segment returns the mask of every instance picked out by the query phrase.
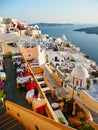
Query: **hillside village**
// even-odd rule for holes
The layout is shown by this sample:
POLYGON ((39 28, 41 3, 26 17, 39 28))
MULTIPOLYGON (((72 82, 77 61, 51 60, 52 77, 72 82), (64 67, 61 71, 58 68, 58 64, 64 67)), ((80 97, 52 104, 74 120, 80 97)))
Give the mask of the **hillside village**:
MULTIPOLYGON (((58 121, 54 113, 52 109, 49 104, 49 101, 47 101, 46 93, 50 93, 52 98, 54 98, 54 94, 55 88, 57 92, 56 94, 57 100, 59 96, 63 98, 66 97, 66 99, 71 99, 71 98, 75 100, 77 104, 81 104, 82 108, 87 112, 90 117, 90 118, 92 122, 92 118, 89 112, 89 111, 84 108, 83 104, 88 108, 89 108, 95 112, 98 113, 98 94, 97 96, 98 91, 97 86, 98 88, 98 67, 97 65, 89 56, 82 53, 80 48, 75 46, 66 38, 65 33, 64 35, 63 33, 61 38, 53 37, 49 37, 49 35, 47 34, 42 34, 42 33, 39 26, 38 25, 30 26, 26 25, 26 23, 21 23, 14 19, 9 19, 11 18, 6 19, 0 18, 0 31, 1 53, 0 57, 1 61, 1 68, 2 68, 1 72, 3 72, 5 78, 4 81, 6 81, 6 75, 4 71, 3 59, 3 55, 7 55, 11 54, 12 55, 12 59, 13 65, 19 63, 20 65, 20 66, 16 67, 16 70, 17 74, 20 73, 20 69, 24 70, 20 67, 22 65, 21 64, 25 62, 26 64, 26 69, 28 69, 32 73, 28 76, 30 77, 25 77, 26 82, 26 84, 29 79, 29 78, 33 78, 33 80, 37 85, 38 89, 40 92, 40 98, 44 99, 43 102, 48 105, 47 106, 47 116, 57 122, 58 121), (59 86, 60 87, 56 87, 54 83, 52 84, 51 85, 52 80, 48 79, 49 74, 53 77, 59 86), (42 82, 38 81, 39 77, 44 80, 42 84, 47 87, 41 88, 41 83, 42 82), (17 63, 17 59, 19 59, 21 63, 18 61, 17 63), (47 72, 48 70, 48 73, 44 73, 47 72)), ((27 96, 26 101, 27 99, 28 103, 32 104, 33 109, 35 112, 35 106, 37 106, 37 101, 35 105, 31 98, 30 100, 27 96)), ((16 86, 18 89, 19 87, 25 84, 20 83, 19 78, 16 78, 17 86, 16 86)), ((97 130, 98 126, 98 124, 96 124, 92 123, 95 129, 97 130)), ((68 120, 69 118, 69 123, 70 122, 74 119, 70 117, 66 119, 68 120)), ((59 104, 60 106, 60 110, 66 113, 66 112, 62 110, 61 104, 59 104)), ((10 108, 10 103, 8 101, 8 104, 10 108)), ((68 123, 64 117, 66 123, 68 124, 68 123)), ((1 74, 1 80, 3 76, 1 74)), ((80 125, 82 124, 79 121, 80 125)), ((6 105, 6 100, 5 103, 6 105)), ((56 128, 56 123, 55 126, 56 128)), ((71 129, 70 127, 69 130, 71 129)))

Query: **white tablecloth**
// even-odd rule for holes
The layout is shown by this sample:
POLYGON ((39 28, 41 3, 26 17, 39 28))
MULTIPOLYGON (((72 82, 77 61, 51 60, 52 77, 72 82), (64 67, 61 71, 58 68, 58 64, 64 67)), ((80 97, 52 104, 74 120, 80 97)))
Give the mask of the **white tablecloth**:
POLYGON ((12 56, 12 61, 14 61, 16 59, 21 59, 23 57, 20 55, 16 55, 18 56, 12 56))
POLYGON ((41 86, 41 84, 45 84, 45 81, 40 81, 38 82, 41 86))
POLYGON ((4 66, 0 65, 0 70, 3 71, 3 67, 4 66))
POLYGON ((23 69, 19 68, 18 69, 17 67, 16 72, 23 72, 23 69))
POLYGON ((39 79, 43 78, 43 76, 41 75, 36 75, 36 78, 39 79))
POLYGON ((16 78, 18 84, 21 83, 19 84, 26 83, 29 79, 29 78, 33 77, 30 75, 31 76, 21 77, 16 78))
POLYGON ((29 104, 30 103, 31 103, 33 98, 34 92, 34 90, 30 90, 26 93, 26 97, 25 97, 29 104))
POLYGON ((49 87, 45 87, 41 89, 44 91, 42 92, 49 92, 50 90, 50 88, 49 87))

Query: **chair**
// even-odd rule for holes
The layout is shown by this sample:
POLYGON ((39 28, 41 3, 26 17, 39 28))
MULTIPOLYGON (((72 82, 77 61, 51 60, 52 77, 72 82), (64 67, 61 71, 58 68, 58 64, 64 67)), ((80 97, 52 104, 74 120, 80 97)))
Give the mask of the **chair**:
POLYGON ((33 100, 32 103, 32 107, 34 111, 42 115, 46 115, 46 100, 45 99, 41 99, 39 100, 33 100))
POLYGON ((46 115, 46 105, 45 104, 41 106, 36 108, 36 112, 42 115, 46 115))

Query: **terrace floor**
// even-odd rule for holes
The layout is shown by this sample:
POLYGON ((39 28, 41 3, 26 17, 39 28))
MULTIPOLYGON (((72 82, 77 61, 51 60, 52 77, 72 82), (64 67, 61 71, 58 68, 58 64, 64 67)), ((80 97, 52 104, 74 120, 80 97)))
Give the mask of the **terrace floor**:
POLYGON ((6 95, 6 100, 9 100, 17 104, 27 108, 31 109, 30 103, 29 105, 28 103, 25 99, 26 93, 26 89, 25 88, 21 88, 19 89, 15 86, 17 86, 16 81, 16 74, 15 69, 12 62, 11 55, 7 56, 5 56, 4 59, 5 68, 6 78, 7 76, 6 80, 6 84, 4 90, 4 91, 6 95))

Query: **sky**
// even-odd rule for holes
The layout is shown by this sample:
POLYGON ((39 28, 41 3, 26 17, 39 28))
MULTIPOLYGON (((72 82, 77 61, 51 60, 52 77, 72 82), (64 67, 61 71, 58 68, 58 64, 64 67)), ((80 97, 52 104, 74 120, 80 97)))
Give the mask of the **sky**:
POLYGON ((0 0, 0 17, 7 18, 14 18, 19 20, 20 21, 25 21, 28 23, 36 23, 40 22, 55 23, 98 23, 98 0, 0 0))

